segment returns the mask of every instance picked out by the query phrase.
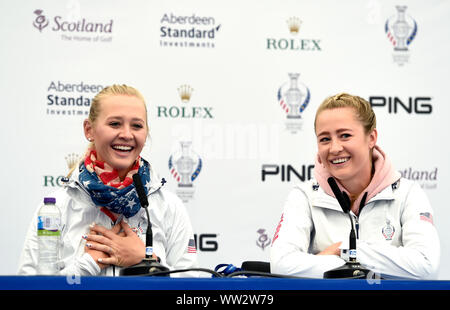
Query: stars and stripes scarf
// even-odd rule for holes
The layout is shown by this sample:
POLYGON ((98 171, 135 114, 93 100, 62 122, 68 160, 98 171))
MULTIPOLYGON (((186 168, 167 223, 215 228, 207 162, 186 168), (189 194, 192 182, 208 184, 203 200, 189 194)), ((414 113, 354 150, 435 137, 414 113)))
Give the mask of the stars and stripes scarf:
POLYGON ((106 163, 101 161, 97 160, 97 155, 95 150, 89 150, 85 159, 80 165, 79 183, 87 190, 96 206, 106 208, 112 212, 122 214, 128 218, 136 214, 141 207, 137 193, 132 180, 132 174, 139 173, 147 195, 150 188, 150 174, 149 163, 139 156, 134 165, 123 181, 120 181, 117 170, 114 169, 106 163))
POLYGON ((139 163, 140 157, 136 160, 133 166, 126 176, 123 181, 120 180, 119 175, 117 170, 113 168, 105 162, 97 160, 97 152, 91 148, 86 155, 84 163, 87 170, 92 173, 95 172, 102 182, 106 185, 121 189, 125 188, 133 183, 132 176, 138 172, 139 167, 139 163))

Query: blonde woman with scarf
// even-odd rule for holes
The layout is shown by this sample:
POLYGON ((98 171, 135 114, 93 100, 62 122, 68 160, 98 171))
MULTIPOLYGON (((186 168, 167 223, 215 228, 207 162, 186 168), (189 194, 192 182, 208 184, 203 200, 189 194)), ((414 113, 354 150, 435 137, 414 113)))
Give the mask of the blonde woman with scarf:
POLYGON ((363 266, 384 278, 432 279, 437 277, 440 254, 440 245, 436 229, 433 222, 433 212, 425 193, 417 183, 403 178, 394 168, 388 157, 377 144, 376 117, 369 103, 360 97, 342 93, 326 99, 319 107, 316 114, 315 127, 318 149, 314 172, 314 179, 295 186, 288 197, 272 243, 270 260, 271 272, 306 277, 322 278, 325 272, 344 265, 346 261, 341 255, 341 249, 349 249, 350 218, 344 213, 327 181, 329 177, 334 177, 341 191, 345 192, 349 198, 351 206, 350 214, 354 218, 357 241, 357 259, 363 266))
MULTIPOLYGON (((150 163, 140 156, 148 135, 147 111, 143 96, 135 89, 126 85, 113 85, 102 90, 92 101, 89 117, 83 124, 85 136, 90 143, 87 152, 79 164, 70 174, 70 178, 63 188, 52 194, 61 209, 61 240, 59 249, 58 274, 65 275, 100 275, 119 276, 121 268, 139 264, 145 256, 145 234, 147 230, 147 218, 145 210, 141 206, 132 178, 137 172, 140 176, 149 202, 148 208, 153 234, 153 256, 170 269, 183 269, 196 268, 197 262, 193 232, 187 212, 180 199, 164 187, 164 179, 159 178, 150 163)), ((37 273, 38 253, 36 213, 29 227, 19 265, 19 274, 30 275, 37 273)), ((191 276, 195 274, 181 273, 174 275, 191 276)))

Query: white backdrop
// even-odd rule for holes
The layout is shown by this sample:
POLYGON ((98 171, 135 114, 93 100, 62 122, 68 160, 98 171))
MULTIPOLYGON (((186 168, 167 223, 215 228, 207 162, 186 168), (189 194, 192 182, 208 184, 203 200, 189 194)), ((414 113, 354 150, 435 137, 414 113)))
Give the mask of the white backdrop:
POLYGON ((15 274, 27 226, 34 211, 45 195, 60 186, 59 178, 67 173, 70 159, 83 154, 87 144, 82 131, 82 122, 89 109, 90 100, 101 87, 115 83, 129 84, 140 90, 147 100, 151 135, 143 154, 168 181, 168 186, 184 200, 196 232, 200 266, 213 269, 218 263, 232 263, 238 266, 245 260, 268 260, 270 242, 279 219, 285 199, 293 184, 309 179, 316 149, 313 121, 316 108, 325 97, 343 91, 362 96, 372 102, 378 119, 379 143, 405 177, 416 179, 426 190, 435 211, 434 222, 440 234, 442 248, 440 278, 450 279, 449 211, 444 194, 449 187, 449 148, 446 138, 450 123, 445 120, 450 111, 448 97, 450 1, 312 1, 238 0, 218 1, 195 0, 183 1, 56 0, 14 1, 0 0, 0 69, 2 103, 1 142, 5 147, 0 156, 2 161, 0 247, 2 252, 0 274, 15 274), (305 106, 300 118, 288 118, 289 86, 302 96, 293 104, 305 106), (181 187, 183 172, 178 162, 188 159, 189 163, 186 176, 190 187, 181 187))

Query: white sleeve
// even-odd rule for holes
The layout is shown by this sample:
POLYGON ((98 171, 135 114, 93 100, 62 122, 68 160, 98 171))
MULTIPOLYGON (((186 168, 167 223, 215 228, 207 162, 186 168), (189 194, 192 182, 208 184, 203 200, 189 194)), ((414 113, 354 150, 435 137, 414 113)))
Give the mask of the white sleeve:
POLYGON ((358 260, 375 272, 380 273, 382 277, 396 277, 418 279, 431 279, 436 278, 440 259, 440 244, 438 234, 433 222, 433 212, 425 193, 416 182, 410 189, 404 202, 403 211, 401 216, 402 234, 402 238, 403 246, 398 247, 376 243, 372 244, 365 242, 358 242, 357 246, 358 250, 358 260))
POLYGON ((81 257, 78 257, 74 259, 73 263, 67 266, 63 269, 59 271, 58 275, 79 276, 90 276, 99 275, 101 271, 100 267, 98 265, 94 260, 88 253, 84 253, 81 257))
MULTIPOLYGON (((196 246, 194 242, 194 236, 192 226, 186 209, 180 198, 173 196, 170 203, 173 204, 169 207, 173 210, 169 224, 167 223, 170 228, 167 238, 166 258, 168 266, 171 270, 181 269, 198 268, 197 259, 196 246)), ((180 273, 174 273, 169 276, 173 277, 198 277, 198 272, 182 272, 180 273)))
POLYGON ((37 275, 38 251, 37 228, 37 212, 35 212, 32 219, 27 231, 24 244, 20 258, 19 262, 18 271, 19 275, 37 275))
POLYGON ((299 188, 294 188, 289 195, 284 207, 283 213, 272 243, 270 257, 271 272, 277 274, 284 274, 302 277, 323 278, 324 272, 336 268, 345 264, 345 261, 335 255, 316 255, 308 253, 310 242, 311 234, 314 228, 312 220, 309 202, 305 194, 299 188))
MULTIPOLYGON (((37 265, 38 267, 38 249, 37 226, 37 211, 36 211, 30 224, 26 236, 25 241, 19 262, 18 273, 20 275, 38 275, 37 265)), ((79 276, 98 275, 101 270, 90 255, 88 253, 84 253, 81 257, 75 258, 71 261, 71 264, 66 266, 58 272, 58 275, 72 275, 79 276)))

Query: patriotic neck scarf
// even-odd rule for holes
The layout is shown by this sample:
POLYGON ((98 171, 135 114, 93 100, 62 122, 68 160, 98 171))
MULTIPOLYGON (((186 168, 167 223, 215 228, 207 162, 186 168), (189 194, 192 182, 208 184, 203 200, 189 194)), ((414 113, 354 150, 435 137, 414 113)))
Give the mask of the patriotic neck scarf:
POLYGON ((114 169, 106 163, 98 160, 96 151, 91 149, 87 153, 85 160, 80 166, 79 180, 82 185, 89 193, 96 206, 106 208, 112 212, 122 214, 127 218, 134 216, 139 210, 141 206, 132 179, 132 174, 139 173, 147 195, 150 188, 150 174, 149 163, 139 156, 134 165, 122 182, 118 175, 118 171, 114 169))

